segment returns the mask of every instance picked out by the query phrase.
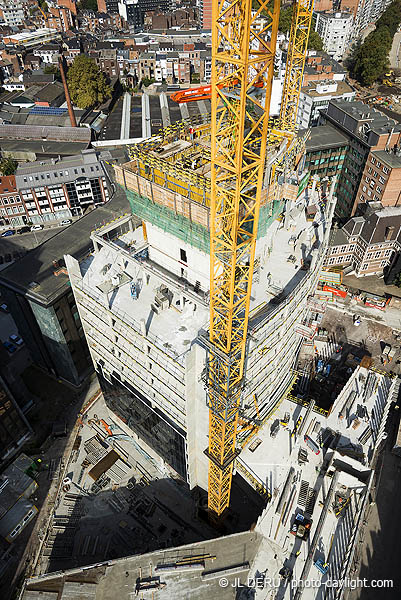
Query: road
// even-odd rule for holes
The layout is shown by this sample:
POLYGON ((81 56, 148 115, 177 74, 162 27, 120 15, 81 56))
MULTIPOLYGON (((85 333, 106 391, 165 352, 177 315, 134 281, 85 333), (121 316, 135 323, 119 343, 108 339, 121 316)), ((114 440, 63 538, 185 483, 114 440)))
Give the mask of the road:
POLYGON ((399 68, 401 59, 400 52, 401 36, 401 32, 397 32, 394 36, 392 46, 389 54, 389 58, 391 66, 391 67, 395 68, 399 68))
POLYGON ((23 255, 28 251, 39 245, 60 231, 61 227, 57 226, 52 227, 48 227, 40 231, 18 235, 18 234, 4 238, 0 236, 0 270, 4 269, 11 261, 20 257, 16 254, 23 255))

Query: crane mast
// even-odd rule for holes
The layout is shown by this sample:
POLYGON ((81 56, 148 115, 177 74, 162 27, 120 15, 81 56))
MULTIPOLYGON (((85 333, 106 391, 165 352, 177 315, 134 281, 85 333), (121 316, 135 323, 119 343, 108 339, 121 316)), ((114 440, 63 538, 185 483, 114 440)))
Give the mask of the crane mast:
POLYGON ((293 11, 285 75, 279 120, 278 129, 282 131, 293 132, 296 130, 296 121, 304 69, 307 53, 307 49, 313 10, 314 0, 297 0, 294 6, 293 11))
POLYGON ((236 436, 243 381, 250 299, 260 204, 268 135, 268 122, 279 14, 280 0, 216 0, 213 4, 211 105, 211 192, 210 247, 210 323, 207 370, 207 396, 209 411, 209 445, 206 453, 209 459, 208 488, 208 506, 211 514, 219 518, 229 506, 234 460, 236 456, 236 436))

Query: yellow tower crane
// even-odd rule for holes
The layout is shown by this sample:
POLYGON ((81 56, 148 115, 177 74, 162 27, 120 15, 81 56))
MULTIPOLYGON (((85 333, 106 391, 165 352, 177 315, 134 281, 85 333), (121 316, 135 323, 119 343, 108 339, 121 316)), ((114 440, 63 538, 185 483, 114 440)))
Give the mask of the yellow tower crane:
MULTIPOLYGON (((234 460, 238 453, 236 446, 237 429, 243 382, 250 300, 261 195, 268 134, 268 123, 280 5, 280 0, 214 0, 212 35, 211 156, 210 283, 210 325, 207 368, 207 396, 209 411, 209 445, 206 453, 209 459, 208 490, 208 505, 211 516, 220 517, 229 506, 234 460)), ((305 61, 310 19, 305 41, 304 7, 305 0, 298 0, 298 8, 291 32, 290 47, 291 56, 287 64, 288 82, 284 92, 282 128, 293 132, 302 78, 294 76, 305 61), (296 102, 295 115, 290 104, 296 102), (302 51, 303 63, 298 60, 302 51), (299 26, 302 36, 296 31, 299 26)))
POLYGON ((278 129, 289 132, 294 132, 296 128, 296 121, 307 51, 308 42, 313 12, 314 0, 297 0, 293 8, 293 12, 288 49, 286 68, 280 112, 278 129))
POLYGON ((280 0, 216 0, 213 4, 212 52, 211 143, 210 309, 210 323, 207 390, 209 413, 209 448, 208 504, 211 514, 220 517, 229 505, 233 466, 236 455, 236 436, 243 380, 250 298, 259 212, 268 134, 268 122, 278 24, 280 0))

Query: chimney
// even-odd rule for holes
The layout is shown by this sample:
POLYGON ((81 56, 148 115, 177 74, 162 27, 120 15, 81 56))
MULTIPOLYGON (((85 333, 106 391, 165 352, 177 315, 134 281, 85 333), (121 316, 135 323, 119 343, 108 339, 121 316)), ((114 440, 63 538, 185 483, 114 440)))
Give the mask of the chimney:
POLYGON ((64 69, 63 58, 61 55, 59 58, 59 67, 60 71, 66 99, 71 126, 72 127, 77 127, 77 124, 70 96, 67 82, 64 69))

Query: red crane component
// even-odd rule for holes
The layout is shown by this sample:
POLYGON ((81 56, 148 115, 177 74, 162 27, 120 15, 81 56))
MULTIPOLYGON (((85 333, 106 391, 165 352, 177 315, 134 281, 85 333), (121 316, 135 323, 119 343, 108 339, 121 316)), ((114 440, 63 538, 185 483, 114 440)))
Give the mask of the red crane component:
POLYGON ((212 86, 208 85, 195 88, 183 90, 180 90, 171 95, 170 97, 174 102, 179 103, 183 103, 192 101, 201 100, 211 99, 211 87, 212 86))

